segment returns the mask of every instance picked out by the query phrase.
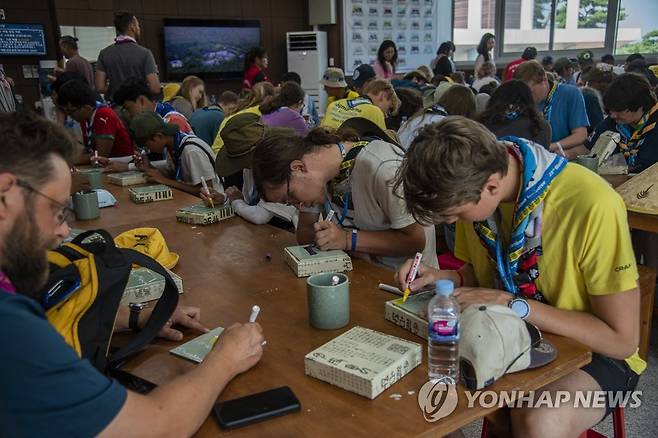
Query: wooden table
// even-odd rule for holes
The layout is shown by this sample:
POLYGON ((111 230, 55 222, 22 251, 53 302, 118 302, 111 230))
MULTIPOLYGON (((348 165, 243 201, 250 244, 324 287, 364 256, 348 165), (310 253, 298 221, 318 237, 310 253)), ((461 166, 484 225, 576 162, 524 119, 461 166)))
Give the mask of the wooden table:
POLYGON ((91 220, 75 221, 70 224, 74 228, 90 229, 107 228, 115 226, 128 226, 127 229, 134 228, 133 224, 140 222, 155 220, 168 217, 175 218, 175 211, 179 208, 189 206, 201 202, 200 198, 179 190, 173 190, 173 200, 142 204, 137 204, 130 200, 129 189, 132 187, 145 186, 154 184, 142 184, 137 186, 125 187, 115 185, 108 182, 106 177, 104 177, 104 189, 108 190, 118 201, 114 207, 108 207, 100 209, 100 218, 91 220))
MULTIPOLYGON (((639 213, 631 211, 627 211, 628 215, 628 220, 629 226, 633 229, 641 230, 656 233, 658 233, 658 215, 654 215, 639 213)), ((627 175, 602 175, 603 178, 611 184, 613 188, 615 188, 630 179, 631 177, 627 175)))
MULTIPOLYGON (((208 227, 179 224, 172 215, 165 218, 111 227, 109 231, 114 234, 142 225, 160 228, 170 248, 182 256, 174 271, 182 276, 185 293, 181 297, 182 303, 202 307, 202 323, 211 328, 247 321, 252 305, 257 304, 262 308, 258 321, 263 326, 268 343, 261 361, 252 369, 234 379, 220 396, 220 400, 227 400, 281 386, 290 386, 301 402, 301 412, 221 434, 233 436, 284 437, 299 436, 326 437, 338 434, 351 437, 394 436, 437 437, 458 429, 496 409, 469 408, 462 387, 457 410, 437 423, 426 423, 417 403, 417 392, 427 380, 426 345, 424 341, 384 319, 384 302, 396 297, 377 289, 378 282, 392 283, 392 272, 356 259, 353 272, 349 273, 351 284, 350 324, 345 328, 333 331, 316 330, 308 326, 305 279, 297 279, 283 260, 283 247, 296 244, 293 234, 266 225, 256 226, 236 217, 208 227), (422 344, 424 360, 422 364, 373 401, 304 375, 304 355, 356 325, 364 326, 422 344), (388 396, 395 393, 403 395, 399 401, 388 396), (265 257, 269 252, 272 256, 270 262, 265 257)), ((540 369, 508 375, 492 386, 493 390, 536 390, 580 368, 592 359, 588 348, 570 339, 547 335, 560 352, 556 361, 540 369)), ((125 365, 127 369, 160 385, 193 368, 195 364, 170 354, 168 350, 179 344, 163 341, 159 341, 125 365)), ((220 432, 215 420, 211 415, 196 435, 200 437, 218 436, 220 432)), ((184 342, 197 335, 188 332, 184 342)))

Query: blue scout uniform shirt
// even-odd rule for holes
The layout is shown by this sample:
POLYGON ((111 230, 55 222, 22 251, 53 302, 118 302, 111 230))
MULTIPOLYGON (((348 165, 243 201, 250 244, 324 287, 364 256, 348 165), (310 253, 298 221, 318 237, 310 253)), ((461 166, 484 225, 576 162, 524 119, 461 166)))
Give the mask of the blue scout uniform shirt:
POLYGON ((98 435, 118 414, 126 400, 127 390, 117 382, 103 375, 86 360, 81 360, 72 349, 48 322, 42 308, 30 298, 0 290, 0 345, 2 349, 2 359, 0 363, 0 436, 6 437, 69 436, 89 437, 98 435))
POLYGON ((573 129, 581 127, 587 127, 590 125, 586 111, 584 99, 581 92, 577 87, 565 84, 558 84, 557 89, 548 106, 545 110, 547 98, 537 104, 537 108, 540 113, 545 114, 545 118, 549 121, 552 129, 552 133, 551 142, 557 142, 570 135, 573 129))

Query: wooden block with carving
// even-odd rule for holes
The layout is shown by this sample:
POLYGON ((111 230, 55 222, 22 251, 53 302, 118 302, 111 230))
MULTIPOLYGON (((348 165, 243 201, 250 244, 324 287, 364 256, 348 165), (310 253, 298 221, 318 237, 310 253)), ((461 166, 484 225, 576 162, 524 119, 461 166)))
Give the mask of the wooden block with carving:
POLYGON ((305 374, 368 398, 373 399, 402 378, 422 362, 421 344, 399 338, 362 327, 356 326, 306 355, 305 360, 305 374))
POLYGON ((182 222, 197 225, 209 225, 230 218, 234 216, 234 209, 229 205, 221 206, 217 206, 213 208, 205 206, 204 204, 197 204, 187 207, 180 208, 176 212, 176 217, 179 222, 182 222))
POLYGON ((284 255, 287 263, 292 269, 298 277, 304 277, 319 273, 332 272, 343 272, 352 270, 352 262, 350 257, 345 252, 338 250, 322 251, 313 245, 290 246, 284 249, 284 255))
MULTIPOLYGON (((163 276, 147 268, 132 268, 121 302, 122 305, 128 305, 131 303, 142 303, 158 299, 161 297, 165 287, 165 280, 163 276)), ((182 278, 171 271, 167 270, 170 275, 176 284, 179 294, 183 294, 183 289, 182 278)))
POLYGON ((640 213, 654 215, 658 215, 658 162, 653 165, 616 188, 616 190, 623 198, 628 210, 640 213))
POLYGON ((139 171, 125 171, 127 172, 113 173, 107 175, 107 179, 110 183, 121 186, 128 186, 147 183, 149 178, 143 173, 139 171))
POLYGON ((170 187, 163 185, 153 185, 151 186, 137 187, 129 189, 130 197, 133 202, 138 203, 146 203, 164 201, 173 199, 173 193, 170 187))

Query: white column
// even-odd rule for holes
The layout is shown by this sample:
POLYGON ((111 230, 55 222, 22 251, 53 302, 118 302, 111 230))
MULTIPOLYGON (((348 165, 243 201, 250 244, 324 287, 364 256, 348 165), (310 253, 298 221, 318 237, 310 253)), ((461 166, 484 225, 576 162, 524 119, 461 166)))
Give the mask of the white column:
POLYGON ((534 15, 534 0, 522 0, 521 6, 520 25, 520 30, 532 30, 533 21, 534 15))
MULTIPOLYGON (((479 31, 481 28, 482 7, 481 0, 468 0, 468 24, 467 26, 469 30, 474 30, 479 31)), ((479 41, 481 36, 481 31, 477 38, 476 45, 479 41)))
POLYGON ((575 30, 578 28, 578 11, 580 0, 568 0, 567 4, 566 19, 566 29, 575 30))

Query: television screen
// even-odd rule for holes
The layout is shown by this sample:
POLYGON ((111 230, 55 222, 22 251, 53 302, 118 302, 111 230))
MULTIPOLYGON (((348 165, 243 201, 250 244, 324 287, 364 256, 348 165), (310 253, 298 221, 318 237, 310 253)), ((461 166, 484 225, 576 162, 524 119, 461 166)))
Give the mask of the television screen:
POLYGON ((226 20, 190 20, 164 19, 164 42, 167 76, 171 79, 179 79, 187 75, 196 75, 202 77, 227 78, 242 78, 245 54, 252 48, 260 45, 260 23, 256 21, 226 20))
POLYGON ((18 24, 0 23, 0 55, 30 55, 34 56, 47 54, 45 42, 44 27, 40 24, 18 24))

